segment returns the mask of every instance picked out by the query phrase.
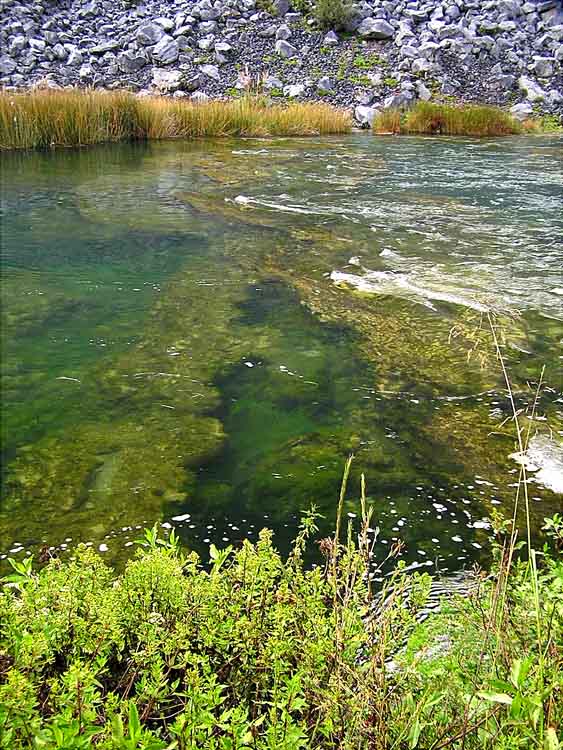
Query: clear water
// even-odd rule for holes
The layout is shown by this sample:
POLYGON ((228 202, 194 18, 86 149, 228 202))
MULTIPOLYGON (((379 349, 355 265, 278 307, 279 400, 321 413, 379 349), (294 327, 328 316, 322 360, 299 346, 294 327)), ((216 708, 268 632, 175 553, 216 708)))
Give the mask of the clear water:
POLYGON ((509 405, 487 331, 487 313, 494 310, 519 408, 531 403, 542 367, 546 369, 534 419, 522 415, 534 441, 530 487, 534 534, 548 514, 561 509, 563 413, 563 138, 485 140, 353 137, 300 140, 257 140, 105 146, 85 150, 4 155, 2 177, 2 504, 0 510, 0 554, 24 555, 44 544, 64 549, 80 539, 96 545, 115 562, 126 557, 141 528, 157 521, 177 527, 185 542, 205 554, 206 547, 255 537, 262 525, 271 526, 282 549, 294 535, 300 512, 314 503, 323 515, 322 532, 332 528, 344 459, 355 454, 345 513, 357 524, 360 475, 365 474, 381 560, 399 539, 408 563, 454 571, 487 560, 491 513, 512 511, 518 469, 509 405))

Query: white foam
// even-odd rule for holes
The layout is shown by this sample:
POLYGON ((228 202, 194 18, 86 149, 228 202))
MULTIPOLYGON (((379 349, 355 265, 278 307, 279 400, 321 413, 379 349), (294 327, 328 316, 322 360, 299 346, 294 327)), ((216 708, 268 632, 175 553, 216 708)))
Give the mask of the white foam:
POLYGON ((526 470, 534 473, 533 481, 558 494, 563 494, 563 443, 559 443, 546 435, 536 435, 530 441, 528 448, 524 453, 518 452, 511 454, 511 458, 521 465, 525 466, 526 470))
POLYGON ((390 271, 366 271, 364 275, 349 274, 338 271, 332 271, 330 279, 337 284, 345 284, 353 287, 364 293, 379 294, 386 294, 411 297, 418 302, 434 309, 433 301, 446 302, 463 306, 481 312, 488 312, 490 308, 472 297, 434 289, 412 282, 407 274, 390 271))

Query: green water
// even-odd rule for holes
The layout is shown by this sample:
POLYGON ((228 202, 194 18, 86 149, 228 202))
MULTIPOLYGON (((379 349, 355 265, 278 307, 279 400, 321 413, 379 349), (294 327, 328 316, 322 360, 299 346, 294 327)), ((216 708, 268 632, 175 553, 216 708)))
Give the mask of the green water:
POLYGON ((140 529, 157 521, 177 528, 186 544, 203 552, 211 541, 220 545, 254 537, 263 525, 271 526, 282 549, 295 533, 300 512, 314 503, 323 515, 322 531, 331 529, 344 461, 351 452, 355 455, 345 512, 357 524, 360 475, 365 473, 379 560, 400 540, 408 563, 453 571, 487 559, 492 512, 511 512, 518 473, 509 403, 487 329, 487 311, 494 307, 518 406, 527 409, 543 366, 543 385, 534 417, 521 415, 537 448, 530 489, 534 534, 545 517, 561 508, 563 412, 563 140, 557 137, 492 140, 353 137, 300 140, 252 140, 107 146, 78 151, 4 155, 2 175, 2 504, 0 510, 0 554, 24 555, 44 544, 63 549, 80 539, 96 545, 112 560, 124 559, 140 529))

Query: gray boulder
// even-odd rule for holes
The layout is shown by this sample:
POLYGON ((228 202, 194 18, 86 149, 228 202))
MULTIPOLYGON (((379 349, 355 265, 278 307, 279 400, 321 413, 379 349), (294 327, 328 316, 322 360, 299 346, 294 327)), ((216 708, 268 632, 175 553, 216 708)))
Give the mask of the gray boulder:
POLYGON ((166 32, 170 32, 174 29, 175 23, 174 21, 166 17, 159 17, 155 19, 154 18, 154 22, 162 27, 166 32))
POLYGON ((16 69, 16 65, 15 61, 11 58, 7 56, 0 57, 0 73, 3 75, 11 75, 16 69))
POLYGON ((216 32, 218 28, 218 25, 216 21, 204 21, 198 24, 198 32, 201 34, 212 34, 216 32))
POLYGON ((386 21, 382 19, 369 18, 365 18, 358 27, 357 32, 363 39, 383 40, 393 38, 395 31, 393 27, 386 21))
POLYGON ((283 82, 277 77, 272 75, 268 75, 264 81, 264 88, 268 91, 274 89, 278 89, 283 90, 283 82))
POLYGON ((26 44, 26 37, 19 35, 12 39, 9 46, 9 50, 11 54, 17 54, 25 48, 26 44))
POLYGON ((424 101, 428 101, 431 99, 432 95, 431 91, 428 89, 422 81, 418 81, 415 85, 416 89, 416 93, 418 98, 424 101))
POLYGON ((97 45, 91 48, 89 52, 93 54, 104 54, 107 52, 112 51, 120 47, 120 43, 116 40, 112 40, 97 45))
POLYGON ((147 63, 146 57, 129 50, 119 55, 117 59, 117 65, 120 71, 124 73, 129 74, 136 72, 144 67, 147 63))
POLYGON ((32 50, 37 53, 42 53, 45 51, 46 45, 45 41, 38 39, 33 38, 29 40, 29 45, 32 50))
POLYGON ((173 63, 178 59, 179 53, 179 47, 177 41, 167 35, 158 42, 152 50, 152 57, 155 62, 165 65, 173 63))
POLYGON ((197 44, 198 48, 204 51, 208 51, 214 46, 215 42, 215 38, 212 34, 202 38, 198 40, 197 44))
POLYGON ((305 91, 305 84, 292 84, 284 87, 283 90, 284 95, 290 98, 296 98, 302 95, 305 91))
POLYGON ((541 78, 549 78, 553 76, 554 72, 554 62, 552 59, 544 57, 536 57, 531 67, 532 72, 537 76, 541 78))
POLYGON ((56 58, 61 61, 65 60, 68 56, 68 52, 62 44, 58 43, 53 48, 53 53, 56 58))
POLYGON ((276 40, 287 40, 291 37, 292 33, 288 25, 283 23, 276 31, 276 35, 275 33, 276 40))
POLYGON ((515 105, 510 108, 510 114, 515 118, 520 121, 524 120, 531 116, 533 112, 533 106, 528 102, 522 102, 515 105))
POLYGON ((182 71, 165 69, 153 68, 152 75, 152 86, 160 92, 167 93, 177 91, 183 87, 183 75, 182 71))
POLYGON ((80 69, 78 74, 80 79, 84 81, 85 80, 90 79, 94 76, 94 71, 92 65, 88 64, 83 64, 80 69))
POLYGON ((200 86, 202 82, 201 74, 197 73, 193 75, 184 79, 183 84, 183 90, 191 92, 196 91, 200 86))
POLYGON ((275 52, 280 56, 286 58, 291 58, 297 56, 298 52, 297 48, 292 45, 288 42, 280 39, 276 41, 275 48, 275 52))
POLYGON ((325 36, 323 40, 323 45, 331 47, 332 46, 337 46, 339 43, 339 38, 334 31, 329 31, 325 36))
POLYGON ((522 75, 518 81, 518 86, 525 94, 528 101, 533 102, 539 102, 545 100, 545 92, 534 80, 522 75))
POLYGON ((354 114, 355 119, 361 128, 371 128, 374 120, 380 110, 374 106, 369 106, 359 105, 355 107, 354 114))
POLYGON ((317 89, 318 93, 322 95, 326 95, 330 94, 334 92, 334 85, 328 76, 323 76, 318 80, 317 85, 317 89))
POLYGON ((289 4, 288 0, 273 0, 272 6, 274 11, 275 15, 282 17, 288 13, 289 9, 289 4))
POLYGON ((407 107, 413 102, 414 98, 414 94, 409 91, 404 91, 398 94, 393 94, 387 97, 384 101, 384 105, 383 105, 385 109, 402 109, 407 107))
POLYGON ((83 54, 77 49, 73 49, 69 54, 67 61, 67 65, 72 66, 77 66, 82 65, 83 61, 83 54))
POLYGON ((258 36, 264 38, 271 38, 275 36, 277 30, 276 25, 272 24, 258 31, 258 36))
POLYGON ((210 64, 205 64, 200 67, 201 73, 208 77, 216 81, 220 81, 220 72, 217 66, 210 64))
POLYGON ((138 43, 144 46, 151 46, 157 44, 165 34, 163 27, 161 25, 154 23, 148 23, 139 28, 136 35, 136 39, 138 43))

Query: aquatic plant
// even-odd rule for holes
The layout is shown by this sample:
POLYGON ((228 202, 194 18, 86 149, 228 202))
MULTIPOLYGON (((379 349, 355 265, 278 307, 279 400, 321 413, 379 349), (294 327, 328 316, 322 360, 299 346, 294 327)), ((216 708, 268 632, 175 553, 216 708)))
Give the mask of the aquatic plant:
POLYGON ((102 142, 145 139, 192 138, 223 136, 312 135, 349 132, 351 125, 351 115, 326 104, 316 103, 298 103, 270 105, 263 98, 244 96, 236 101, 214 101, 199 103, 156 97, 137 97, 127 92, 62 90, 58 91, 37 91, 22 93, 0 93, 0 148, 5 149, 87 145, 102 142))

